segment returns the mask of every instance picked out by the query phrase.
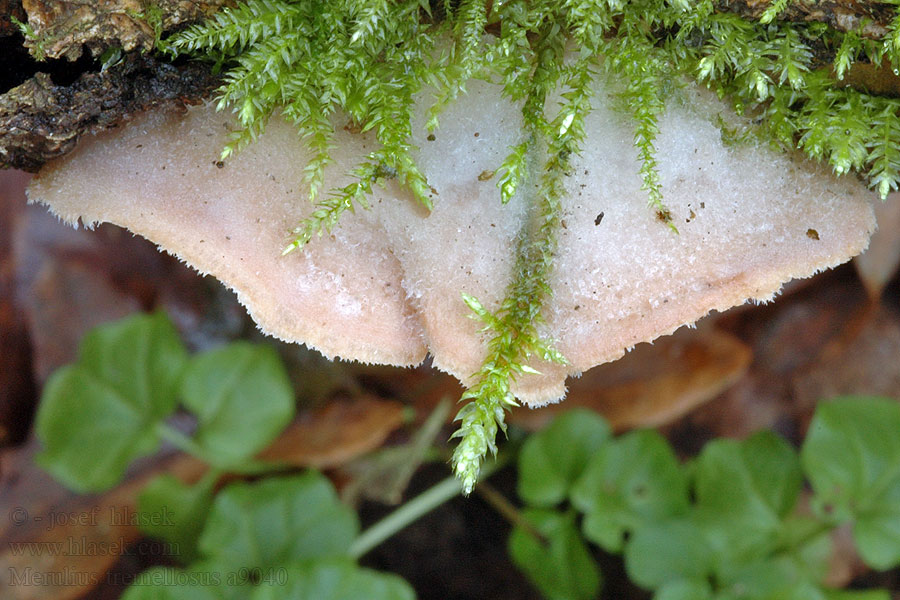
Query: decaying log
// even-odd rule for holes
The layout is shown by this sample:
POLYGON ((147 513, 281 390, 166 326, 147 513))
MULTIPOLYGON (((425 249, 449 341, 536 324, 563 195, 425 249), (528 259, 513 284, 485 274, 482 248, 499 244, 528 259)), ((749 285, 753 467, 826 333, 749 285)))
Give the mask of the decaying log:
POLYGON ((200 20, 211 15, 223 4, 225 0, 158 0, 151 2, 147 0, 24 0, 23 4, 28 16, 28 23, 34 32, 34 37, 27 40, 26 44, 33 53, 50 58, 64 57, 73 61, 81 55, 83 47, 87 47, 94 56, 99 56, 108 48, 120 48, 126 52, 136 50, 147 51, 153 48, 158 31, 168 31, 182 24, 200 20))
MULTIPOLYGON (((865 37, 880 38, 887 34, 888 28, 896 13, 896 6, 882 2, 846 0, 790 0, 784 11, 777 16, 781 20, 804 22, 823 22, 841 31, 856 31, 865 37)), ((717 8, 724 12, 732 12, 749 19, 758 19, 773 0, 717 0, 717 8)))
POLYGON ((82 135, 115 126, 132 115, 155 106, 166 105, 177 107, 196 103, 219 83, 207 66, 198 62, 175 66, 142 54, 131 54, 119 64, 103 72, 82 74, 72 86, 56 86, 48 74, 40 73, 0 97, 0 165, 35 172, 48 160, 65 154, 73 149, 82 135))

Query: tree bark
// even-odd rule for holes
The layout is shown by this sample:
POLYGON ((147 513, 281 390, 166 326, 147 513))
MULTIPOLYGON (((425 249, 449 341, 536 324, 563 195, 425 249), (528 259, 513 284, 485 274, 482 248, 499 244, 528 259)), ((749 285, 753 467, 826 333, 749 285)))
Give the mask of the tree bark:
POLYGON ((40 44, 40 53, 49 58, 66 58, 73 61, 81 55, 84 47, 88 48, 93 56, 99 56, 108 48, 120 48, 126 52, 137 50, 148 51, 153 48, 157 34, 161 31, 167 31, 186 23, 198 21, 210 16, 224 4, 224 0, 157 0, 153 2, 146 0, 23 0, 22 4, 28 16, 28 24, 34 31, 34 38, 26 41, 26 46, 33 52, 40 44))
MULTIPOLYGON (((823 22, 840 31, 857 31, 866 37, 881 38, 888 32, 888 28, 896 13, 896 6, 876 1, 834 0, 790 0, 785 9, 776 17, 780 20, 799 22, 823 22)), ((758 20, 766 8, 771 4, 773 0, 717 0, 717 9, 723 12, 732 12, 748 19, 758 20)))
POLYGON ((0 165, 32 172, 36 172, 46 161, 64 155, 73 149, 82 135, 115 126, 133 114, 158 106, 181 107, 198 102, 218 85, 218 78, 212 75, 208 66, 201 63, 191 63, 177 67, 139 53, 133 53, 117 66, 100 73, 86 73, 70 86, 55 85, 48 74, 38 73, 25 83, 0 96, 0 165))

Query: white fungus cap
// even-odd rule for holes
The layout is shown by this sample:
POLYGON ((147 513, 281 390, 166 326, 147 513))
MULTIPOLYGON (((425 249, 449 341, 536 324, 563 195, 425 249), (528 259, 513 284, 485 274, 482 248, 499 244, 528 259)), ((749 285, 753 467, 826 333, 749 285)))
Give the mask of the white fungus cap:
MULTIPOLYGON (((147 113, 120 129, 83 140, 76 152, 45 167, 29 188, 30 200, 44 203, 69 223, 111 222, 128 228, 234 289, 262 330, 284 340, 305 343, 329 356, 395 365, 416 365, 430 352, 436 365, 468 383, 485 355, 485 334, 460 297, 467 292, 491 309, 499 305, 512 274, 517 235, 526 211, 524 194, 501 207, 495 178, 487 179, 522 135, 520 111, 500 95, 500 87, 478 81, 467 83, 468 93, 446 111, 433 141, 426 139, 422 116, 414 126, 417 158, 434 191, 434 211, 428 215, 406 191, 392 182, 369 198, 370 209, 345 214, 332 234, 314 240, 303 250, 281 257, 293 228, 312 211, 302 173, 309 155, 293 126, 275 116, 260 139, 222 166, 216 164, 232 119, 204 105, 180 114, 147 113)), ((686 92, 688 102, 672 102, 660 125, 657 151, 664 201, 671 210, 678 235, 658 221, 646 202, 629 119, 612 109, 610 94, 598 84, 583 156, 574 158, 567 190, 544 332, 571 363, 567 367, 534 362, 541 375, 522 375, 515 385, 520 399, 537 406, 563 397, 566 377, 621 356, 630 347, 668 333, 709 313, 746 302, 769 300, 790 278, 807 277, 863 251, 875 226, 869 192, 853 178, 836 179, 825 169, 754 143, 726 147, 714 118, 731 110, 704 91, 686 92)), ((347 172, 374 147, 371 136, 348 133, 339 122, 334 158, 326 180, 333 187, 348 183, 347 172)))

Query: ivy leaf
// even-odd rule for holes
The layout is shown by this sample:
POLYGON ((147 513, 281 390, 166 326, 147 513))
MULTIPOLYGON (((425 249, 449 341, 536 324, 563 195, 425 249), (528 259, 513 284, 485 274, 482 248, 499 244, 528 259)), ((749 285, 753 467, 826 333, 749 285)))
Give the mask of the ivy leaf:
POLYGON ((359 527, 355 513, 340 503, 331 483, 321 474, 311 471, 301 475, 284 478, 271 478, 255 483, 233 483, 220 492, 216 497, 199 542, 199 550, 205 556, 232 567, 261 568, 276 565, 299 559, 345 555, 358 532, 359 527))
POLYGON ((826 600, 891 600, 890 592, 883 590, 825 590, 824 595, 826 600))
POLYGON ((721 590, 717 597, 723 600, 757 599, 762 600, 825 600, 822 591, 805 579, 794 563, 786 557, 758 561, 748 564, 735 563, 736 569, 722 577, 721 590))
POLYGON ((801 453, 802 464, 815 492, 815 505, 822 516, 837 521, 852 521, 854 538, 861 556, 868 565, 879 570, 885 570, 900 564, 900 434, 900 404, 893 400, 861 397, 842 399, 820 405, 814 417, 801 453))
POLYGON ((252 596, 252 600, 281 600, 285 598, 304 598, 320 600, 415 600, 415 594, 410 585, 398 576, 362 568, 349 560, 333 559, 318 559, 291 564, 283 568, 272 569, 270 576, 264 578, 252 596))
POLYGON ((687 485, 684 473, 666 440, 655 431, 638 431, 627 434, 616 440, 601 446, 588 463, 582 476, 572 489, 571 498, 574 505, 585 514, 584 535, 610 552, 621 551, 624 535, 647 521, 660 520, 686 512, 688 505, 687 485))
POLYGON ((762 431, 743 441, 729 440, 718 440, 708 443, 694 465, 694 473, 698 504, 710 510, 741 514, 734 502, 739 502, 743 511, 764 513, 779 519, 789 514, 795 505, 803 483, 803 477, 799 460, 791 445, 772 432, 762 431), (750 495, 741 499, 742 494, 750 495))
POLYGON ((251 582, 249 571, 229 571, 221 565, 214 563, 199 563, 185 569, 175 569, 160 567, 153 567, 141 573, 123 595, 121 600, 244 600, 247 596, 251 582))
POLYGON ((782 528, 782 520, 795 506, 803 481, 802 473, 796 453, 788 443, 771 432, 761 432, 744 441, 717 440, 708 444, 693 465, 694 471, 698 518, 720 556, 725 555, 742 560, 761 557, 775 543, 782 528))
POLYGON ((713 597, 713 592, 708 581, 699 579, 695 580, 685 580, 683 579, 661 586, 653 596, 653 600, 711 600, 713 597))
POLYGON ((687 518, 677 518, 648 524, 635 530, 625 547, 624 554, 626 569, 631 580, 641 586, 650 589, 673 586, 677 585, 676 589, 691 589, 701 585, 713 571, 714 556, 713 551, 704 536, 701 529, 687 518))
POLYGON ((579 534, 574 514, 562 514, 548 509, 530 509, 522 511, 522 517, 544 536, 543 541, 521 527, 514 528, 508 542, 509 554, 516 565, 541 592, 549 600, 590 600, 597 597, 601 585, 600 572, 587 547, 579 534))
POLYGON ((198 556, 197 541, 205 523, 207 515, 212 504, 212 488, 215 482, 214 477, 192 486, 186 485, 171 475, 163 474, 152 480, 141 492, 138 498, 138 513, 141 531, 150 536, 167 541, 177 560, 184 564, 193 562, 198 556))
POLYGON ((521 449, 518 466, 518 494, 527 503, 538 506, 551 506, 562 502, 568 494, 571 487, 583 472, 590 458, 610 436, 610 427, 601 417, 592 411, 577 409, 562 414, 543 430, 529 437, 521 449))
POLYGON ((787 551, 786 555, 807 580, 815 582, 821 582, 825 580, 830 570, 833 554, 832 529, 823 527, 821 520, 814 517, 795 513, 782 521, 782 529, 779 533, 779 539, 782 547, 787 551))
POLYGON ((111 487, 121 479, 127 466, 138 457, 151 453, 159 443, 155 427, 175 409, 177 388, 186 360, 186 351, 168 319, 162 313, 153 315, 139 315, 97 328, 84 337, 77 363, 56 371, 46 385, 36 419, 36 433, 44 448, 35 460, 67 486, 80 492, 99 491, 111 487))
POLYGON ((292 419, 295 409, 293 391, 281 360, 271 347, 239 342, 195 356, 187 367, 182 384, 183 404, 198 416, 199 426, 195 436, 197 443, 221 460, 221 466, 235 463, 263 449, 292 419))
POLYGON ((86 335, 81 343, 78 364, 93 374, 141 412, 162 418, 170 414, 176 406, 176 393, 187 358, 187 352, 171 322, 162 312, 148 315, 142 314, 127 318, 96 328, 86 335))

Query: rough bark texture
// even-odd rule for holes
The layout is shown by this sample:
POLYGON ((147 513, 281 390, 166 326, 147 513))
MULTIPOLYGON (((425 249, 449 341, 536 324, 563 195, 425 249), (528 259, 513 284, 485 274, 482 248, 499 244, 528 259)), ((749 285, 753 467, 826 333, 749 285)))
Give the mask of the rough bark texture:
POLYGON ((25 43, 36 57, 77 59, 81 55, 83 47, 87 47, 94 56, 98 56, 109 47, 121 47, 124 51, 141 50, 146 51, 153 48, 158 31, 167 31, 185 23, 199 20, 209 16, 224 4, 223 0, 65 0, 24 0, 23 4, 28 16, 28 24, 34 31, 34 35, 25 43))
POLYGON ((48 160, 65 154, 74 148, 80 136, 114 126, 138 112, 160 105, 179 107, 195 103, 217 85, 218 80, 211 75, 208 66, 198 63, 176 66, 134 53, 118 65, 100 73, 84 73, 72 86, 56 86, 47 74, 41 73, 0 97, 0 167, 9 167, 35 172, 48 160))
MULTIPOLYGON (((793 21, 815 21, 824 22, 841 31, 858 31, 866 37, 879 38, 885 35, 895 14, 896 6, 890 4, 872 1, 838 0, 791 0, 783 12, 779 14, 778 19, 793 21)), ((758 19, 773 0, 718 0, 717 5, 720 11, 734 12, 746 18, 758 19)))

